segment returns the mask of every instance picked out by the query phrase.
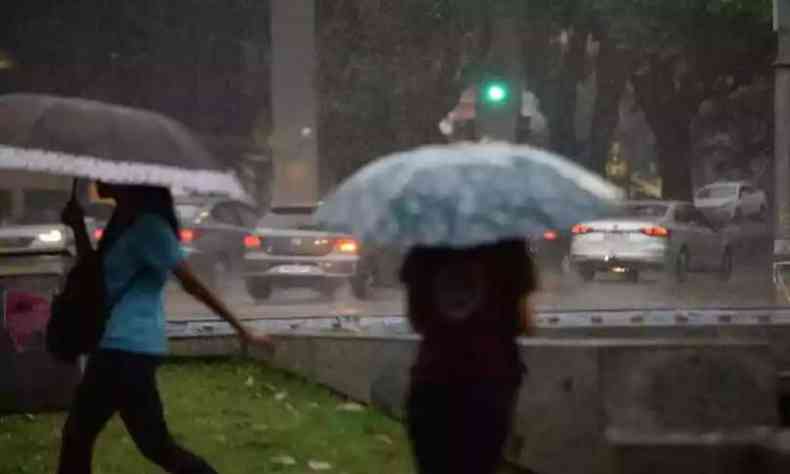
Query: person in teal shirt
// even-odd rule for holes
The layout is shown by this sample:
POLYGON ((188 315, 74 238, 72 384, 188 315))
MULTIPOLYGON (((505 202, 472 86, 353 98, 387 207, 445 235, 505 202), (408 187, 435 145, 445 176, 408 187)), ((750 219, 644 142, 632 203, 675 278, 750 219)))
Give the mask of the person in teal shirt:
MULTIPOLYGON (((201 301, 230 323, 247 343, 272 346, 268 336, 255 334, 246 329, 232 313, 194 274, 187 264, 179 240, 179 228, 170 191, 162 187, 98 184, 99 196, 114 199, 117 205, 97 250, 102 258, 107 300, 111 312, 97 352, 91 355, 64 426, 58 474, 90 474, 95 440, 111 417, 118 412, 142 454, 168 472, 183 474, 216 473, 206 461, 178 445, 169 433, 156 381, 156 371, 167 351, 166 319, 164 312, 164 289, 170 275, 175 275, 187 292, 201 301)), ((71 201, 63 212, 63 222, 74 230, 80 257, 93 251, 84 224, 84 214, 78 203, 71 201)))

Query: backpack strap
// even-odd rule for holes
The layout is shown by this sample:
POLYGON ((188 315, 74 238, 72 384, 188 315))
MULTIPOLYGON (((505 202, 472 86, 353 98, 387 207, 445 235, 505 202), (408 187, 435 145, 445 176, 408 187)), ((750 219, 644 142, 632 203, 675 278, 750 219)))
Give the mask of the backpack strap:
MULTIPOLYGON (((144 272, 145 268, 142 268, 131 277, 116 296, 107 306, 107 310, 108 314, 112 312, 113 309, 123 298, 126 295, 133 285, 144 272)), ((103 266, 103 262, 101 260, 98 264, 102 265, 101 274, 102 272, 102 278, 104 278, 103 274, 104 272, 103 266)), ((106 285, 105 290, 106 292, 106 285)))

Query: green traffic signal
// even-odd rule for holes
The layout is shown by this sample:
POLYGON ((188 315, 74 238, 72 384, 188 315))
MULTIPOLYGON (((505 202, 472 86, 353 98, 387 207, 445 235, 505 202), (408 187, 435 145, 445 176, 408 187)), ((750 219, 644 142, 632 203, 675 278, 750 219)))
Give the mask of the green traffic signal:
POLYGON ((503 82, 490 82, 483 85, 482 98, 485 103, 492 105, 502 105, 508 101, 510 94, 507 84, 503 82))

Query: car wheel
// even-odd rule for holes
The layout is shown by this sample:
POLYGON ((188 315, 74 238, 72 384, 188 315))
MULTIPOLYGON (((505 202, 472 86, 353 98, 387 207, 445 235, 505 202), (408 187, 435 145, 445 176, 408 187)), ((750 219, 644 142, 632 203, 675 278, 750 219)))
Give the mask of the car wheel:
POLYGON ((336 282, 327 280, 329 281, 322 282, 318 288, 318 290, 324 298, 331 300, 335 300, 339 286, 336 282))
POLYGON ((595 275, 595 271, 591 268, 582 268, 578 270, 578 271, 580 278, 585 282, 590 282, 594 279, 595 275))
POLYGON ((675 282, 679 283, 683 283, 687 281, 688 277, 689 257, 688 253, 686 249, 681 249, 674 261, 672 268, 672 276, 675 282))
POLYGON ((272 287, 271 283, 262 279, 248 279, 246 282, 248 292, 252 298, 256 301, 262 301, 266 300, 270 298, 272 294, 272 287))
POLYGON ((571 260, 569 255, 565 255, 562 259, 560 266, 561 272, 563 275, 567 275, 571 273, 572 267, 572 265, 571 260))
POLYGON ((742 221, 743 217, 743 212, 740 207, 739 207, 734 210, 733 214, 732 221, 736 223, 740 223, 742 221))
POLYGON ((639 278, 640 276, 639 271, 635 270, 631 270, 627 272, 627 278, 629 282, 633 283, 637 283, 639 282, 639 278))
POLYGON ((761 205, 760 210, 756 218, 760 221, 766 221, 768 217, 768 211, 766 206, 765 205, 761 205))
POLYGON ((231 266, 229 260, 222 256, 218 256, 210 263, 210 276, 209 276, 212 288, 219 292, 226 292, 230 287, 232 282, 231 273, 231 266))
POLYGON ((366 273, 358 274, 351 278, 350 283, 353 295, 360 300, 366 300, 370 298, 375 281, 375 277, 373 272, 364 272, 366 273))
POLYGON ((732 251, 728 248, 724 252, 722 256, 722 260, 719 271, 719 276, 720 280, 725 282, 730 280, 732 274, 734 265, 732 251))

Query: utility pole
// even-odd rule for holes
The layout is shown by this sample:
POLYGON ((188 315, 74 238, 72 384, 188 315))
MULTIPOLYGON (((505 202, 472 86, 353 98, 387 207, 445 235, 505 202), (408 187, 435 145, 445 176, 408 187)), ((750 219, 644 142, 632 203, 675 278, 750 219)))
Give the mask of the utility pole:
POLYGON ((273 203, 278 204, 313 203, 319 199, 319 163, 317 141, 317 126, 318 103, 316 87, 317 53, 315 39, 316 17, 315 0, 272 0, 270 4, 271 12, 272 62, 272 81, 273 131, 270 145, 273 153, 274 182, 273 203))
POLYGON ((777 304, 789 304, 786 284, 790 282, 790 0, 774 0, 774 29, 778 35, 778 52, 775 64, 775 80, 774 173, 773 208, 773 254, 772 271, 775 286, 774 297, 777 304))

